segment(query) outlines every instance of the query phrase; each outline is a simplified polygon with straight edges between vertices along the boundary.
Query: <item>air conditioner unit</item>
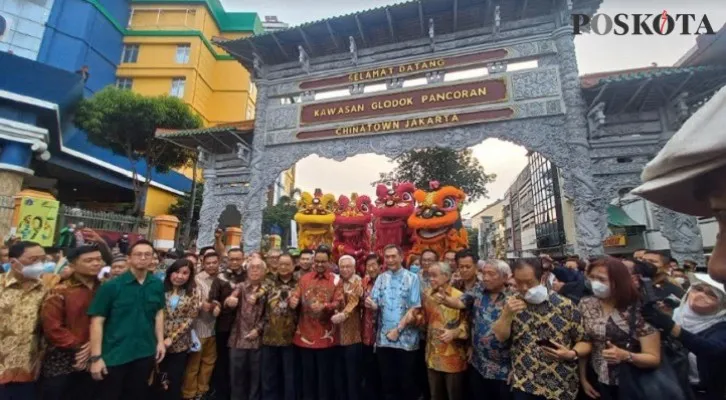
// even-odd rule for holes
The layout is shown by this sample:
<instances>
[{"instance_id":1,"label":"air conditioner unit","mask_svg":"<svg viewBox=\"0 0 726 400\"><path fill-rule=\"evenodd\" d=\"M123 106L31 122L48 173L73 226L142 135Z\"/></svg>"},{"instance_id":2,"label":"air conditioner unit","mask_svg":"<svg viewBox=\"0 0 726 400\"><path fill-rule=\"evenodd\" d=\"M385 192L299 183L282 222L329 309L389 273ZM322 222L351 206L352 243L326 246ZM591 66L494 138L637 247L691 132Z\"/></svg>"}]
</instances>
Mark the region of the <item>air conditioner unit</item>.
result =
<instances>
[{"instance_id":1,"label":"air conditioner unit","mask_svg":"<svg viewBox=\"0 0 726 400\"><path fill-rule=\"evenodd\" d=\"M9 32L11 28L12 22L12 21L9 16L1 14L0 15L0 40L4 40L3 39Z\"/></svg>"}]
</instances>

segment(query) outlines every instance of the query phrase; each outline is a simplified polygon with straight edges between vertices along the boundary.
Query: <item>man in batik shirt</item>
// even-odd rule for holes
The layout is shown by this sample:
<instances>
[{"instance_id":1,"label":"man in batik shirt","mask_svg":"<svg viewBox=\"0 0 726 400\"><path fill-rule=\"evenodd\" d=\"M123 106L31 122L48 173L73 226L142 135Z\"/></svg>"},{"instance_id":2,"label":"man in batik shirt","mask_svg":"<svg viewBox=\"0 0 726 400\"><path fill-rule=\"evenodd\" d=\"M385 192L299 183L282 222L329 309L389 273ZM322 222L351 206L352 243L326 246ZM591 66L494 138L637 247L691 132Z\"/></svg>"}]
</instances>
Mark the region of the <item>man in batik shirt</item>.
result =
<instances>
[{"instance_id":1,"label":"man in batik shirt","mask_svg":"<svg viewBox=\"0 0 726 400\"><path fill-rule=\"evenodd\" d=\"M471 290L458 298L448 296L443 300L445 305L467 311L472 318L471 323L471 353L467 376L469 391L467 398L473 398L482 393L486 393L491 400L508 400L511 396L509 386L507 382L509 376L511 360L508 345L500 342L496 338L492 330L492 326L499 317L507 299L506 282L511 276L511 271L509 266L505 261L495 260L486 263L482 269L482 281Z\"/></svg>"},{"instance_id":2,"label":"man in batik shirt","mask_svg":"<svg viewBox=\"0 0 726 400\"><path fill-rule=\"evenodd\" d=\"M360 299L364 295L360 277L356 273L356 261L351 255L344 255L339 259L338 264L343 286L345 308L332 317L333 323L337 325L338 329L337 333L340 346L338 361L338 378L336 382L337 399L358 400L360 391L361 333Z\"/></svg>"},{"instance_id":3,"label":"man in batik shirt","mask_svg":"<svg viewBox=\"0 0 726 400\"><path fill-rule=\"evenodd\" d=\"M289 304L292 309L297 309L300 305L300 316L293 343L299 348L302 364L302 400L333 400L331 380L336 351L337 342L331 317L343 307L343 298L342 283L339 277L331 272L330 262L331 252L330 248L324 245L318 247L315 254L313 271L303 276L291 298Z\"/></svg>"},{"instance_id":4,"label":"man in batik shirt","mask_svg":"<svg viewBox=\"0 0 726 400\"><path fill-rule=\"evenodd\" d=\"M579 310L570 300L548 291L542 282L543 272L542 265L538 259L518 261L512 268L515 281L516 294L508 298L500 317L493 326L494 335L502 343L510 341L512 361L512 388L514 399L541 400L575 400L579 389L578 368L579 354L589 354L590 344L584 341L584 331Z\"/></svg>"},{"instance_id":5,"label":"man in batik shirt","mask_svg":"<svg viewBox=\"0 0 726 400\"><path fill-rule=\"evenodd\" d=\"M375 351L378 312L374 310L363 306L362 313L361 336L362 341L363 389L364 399L379 399L381 392L381 378L378 367ZM364 291L363 302L371 295L376 280L380 272L380 265L378 257L375 253L367 256L365 263L366 269L366 274L362 281L362 286Z\"/></svg>"},{"instance_id":6,"label":"man in batik shirt","mask_svg":"<svg viewBox=\"0 0 726 400\"><path fill-rule=\"evenodd\" d=\"M467 366L467 351L468 325L466 316L458 309L452 308L443 304L443 299L447 297L459 297L462 293L449 284L452 272L448 263L438 262L429 268L429 275L431 279L431 287L425 290L421 312L417 313L417 325L427 326L426 361L428 369L428 377L431 399L436 400L442 399L459 400L463 399L464 383L464 372Z\"/></svg>"},{"instance_id":7,"label":"man in batik shirt","mask_svg":"<svg viewBox=\"0 0 726 400\"><path fill-rule=\"evenodd\" d=\"M296 400L295 381L295 354L293 344L297 321L297 312L290 308L288 303L299 281L294 276L294 269L292 257L288 254L284 254L279 257L277 275L265 282L266 302L262 342L262 399Z\"/></svg>"}]
</instances>

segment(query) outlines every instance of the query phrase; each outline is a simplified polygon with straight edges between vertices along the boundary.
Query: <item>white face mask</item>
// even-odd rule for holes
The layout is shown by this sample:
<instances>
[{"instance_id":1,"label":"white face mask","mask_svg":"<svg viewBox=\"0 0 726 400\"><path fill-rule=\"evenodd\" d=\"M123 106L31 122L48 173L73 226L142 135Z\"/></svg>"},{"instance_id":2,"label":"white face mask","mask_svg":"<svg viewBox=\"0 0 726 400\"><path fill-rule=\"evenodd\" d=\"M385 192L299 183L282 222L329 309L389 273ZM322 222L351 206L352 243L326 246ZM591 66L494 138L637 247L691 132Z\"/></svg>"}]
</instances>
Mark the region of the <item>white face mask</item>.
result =
<instances>
[{"instance_id":1,"label":"white face mask","mask_svg":"<svg viewBox=\"0 0 726 400\"><path fill-rule=\"evenodd\" d=\"M539 285L529 289L524 296L524 300L528 303L533 304L540 304L545 301L548 297L548 292L546 287L542 285Z\"/></svg>"},{"instance_id":2,"label":"white face mask","mask_svg":"<svg viewBox=\"0 0 726 400\"><path fill-rule=\"evenodd\" d=\"M592 281L591 279L590 283L592 291L595 297L602 299L607 299L610 295L610 287L606 284L599 281Z\"/></svg>"},{"instance_id":3,"label":"white face mask","mask_svg":"<svg viewBox=\"0 0 726 400\"><path fill-rule=\"evenodd\" d=\"M680 285L682 285L686 283L686 279L682 277L679 277L675 278L675 281Z\"/></svg>"},{"instance_id":4,"label":"white face mask","mask_svg":"<svg viewBox=\"0 0 726 400\"><path fill-rule=\"evenodd\" d=\"M32 279L36 280L40 278L40 277L47 269L45 263L41 262L37 262L28 266L24 266L21 272L24 277L28 279Z\"/></svg>"}]
</instances>

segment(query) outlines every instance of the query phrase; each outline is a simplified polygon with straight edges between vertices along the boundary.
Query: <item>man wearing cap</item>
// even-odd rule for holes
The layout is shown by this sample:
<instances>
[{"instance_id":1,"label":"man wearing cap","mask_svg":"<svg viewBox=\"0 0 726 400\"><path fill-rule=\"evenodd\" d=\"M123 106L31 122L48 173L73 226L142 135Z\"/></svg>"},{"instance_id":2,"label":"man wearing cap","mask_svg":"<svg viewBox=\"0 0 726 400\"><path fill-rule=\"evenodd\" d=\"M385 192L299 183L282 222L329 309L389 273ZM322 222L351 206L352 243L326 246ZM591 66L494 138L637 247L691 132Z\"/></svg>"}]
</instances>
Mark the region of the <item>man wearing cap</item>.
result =
<instances>
[{"instance_id":1,"label":"man wearing cap","mask_svg":"<svg viewBox=\"0 0 726 400\"><path fill-rule=\"evenodd\" d=\"M43 333L49 345L42 364L42 390L44 399L49 400L71 398L81 400L95 398L94 382L86 371L90 350L90 318L87 313L88 308L99 284L97 276L103 264L103 260L100 250L95 246L84 245L70 250L67 256L72 272L71 276L52 289L42 304L41 315Z\"/></svg>"},{"instance_id":2,"label":"man wearing cap","mask_svg":"<svg viewBox=\"0 0 726 400\"><path fill-rule=\"evenodd\" d=\"M666 144L656 157L647 164L641 176L644 183L632 192L654 203L682 213L698 216L715 217L719 226L719 233L708 266L709 276L722 283L726 282L726 238L723 233L726 232L726 133L723 128L726 124L726 88L722 88L705 104L685 122L681 128Z\"/></svg>"}]
</instances>

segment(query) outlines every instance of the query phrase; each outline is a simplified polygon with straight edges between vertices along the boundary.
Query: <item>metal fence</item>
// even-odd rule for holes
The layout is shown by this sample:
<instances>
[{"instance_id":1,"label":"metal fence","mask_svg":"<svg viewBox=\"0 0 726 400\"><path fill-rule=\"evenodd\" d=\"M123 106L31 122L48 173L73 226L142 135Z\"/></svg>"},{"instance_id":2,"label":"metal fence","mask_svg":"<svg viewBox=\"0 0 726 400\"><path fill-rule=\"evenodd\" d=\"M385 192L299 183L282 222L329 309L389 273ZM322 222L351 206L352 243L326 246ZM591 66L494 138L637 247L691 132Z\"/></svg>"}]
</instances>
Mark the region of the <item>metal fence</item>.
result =
<instances>
[{"instance_id":1,"label":"metal fence","mask_svg":"<svg viewBox=\"0 0 726 400\"><path fill-rule=\"evenodd\" d=\"M78 208L61 205L59 212L57 231L70 224L76 224L83 223L84 227L90 228L96 230L142 234L147 238L151 240L153 231L153 220L150 218L138 218L133 216L97 211L86 210Z\"/></svg>"},{"instance_id":2,"label":"metal fence","mask_svg":"<svg viewBox=\"0 0 726 400\"><path fill-rule=\"evenodd\" d=\"M0 239L4 240L10 232L14 207L14 201L13 197L9 196L0 196Z\"/></svg>"}]
</instances>

